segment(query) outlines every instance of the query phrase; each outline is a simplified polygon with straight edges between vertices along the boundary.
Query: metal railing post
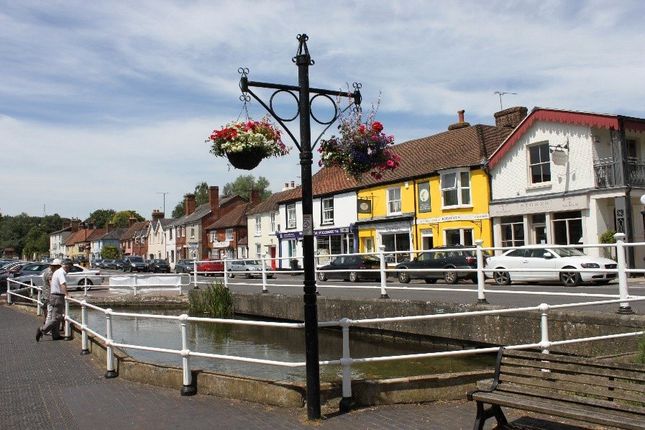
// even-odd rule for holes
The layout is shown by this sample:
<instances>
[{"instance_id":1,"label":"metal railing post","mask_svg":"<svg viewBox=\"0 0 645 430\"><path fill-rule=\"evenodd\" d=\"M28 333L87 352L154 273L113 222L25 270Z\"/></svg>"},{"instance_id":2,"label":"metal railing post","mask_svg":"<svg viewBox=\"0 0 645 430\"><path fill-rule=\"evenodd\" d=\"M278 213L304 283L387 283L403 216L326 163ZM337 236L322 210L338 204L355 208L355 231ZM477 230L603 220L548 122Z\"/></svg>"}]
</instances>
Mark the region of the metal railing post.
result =
<instances>
[{"instance_id":1,"label":"metal railing post","mask_svg":"<svg viewBox=\"0 0 645 430\"><path fill-rule=\"evenodd\" d=\"M223 281L225 288L229 289L228 284L228 280L229 276L228 275L228 270L227 259L226 256L223 260L224 274L224 279Z\"/></svg>"},{"instance_id":2,"label":"metal railing post","mask_svg":"<svg viewBox=\"0 0 645 430\"><path fill-rule=\"evenodd\" d=\"M625 245L624 247L625 234L619 232L614 235L616 242L617 265L619 286L619 291L620 299L625 301L620 303L617 313L622 314L632 314L634 313L627 299L629 295L627 280L625 254Z\"/></svg>"},{"instance_id":3,"label":"metal railing post","mask_svg":"<svg viewBox=\"0 0 645 430\"><path fill-rule=\"evenodd\" d=\"M268 293L267 284L266 263L266 258L267 254L265 252L261 258L261 262L262 274L261 272L262 278L262 293Z\"/></svg>"},{"instance_id":4,"label":"metal railing post","mask_svg":"<svg viewBox=\"0 0 645 430\"><path fill-rule=\"evenodd\" d=\"M182 359L183 383L181 390L181 396L191 396L196 394L196 388L192 380L192 375L190 365L190 351L188 348L187 323L188 314L182 314L180 317L182 344L182 349L181 353Z\"/></svg>"},{"instance_id":5,"label":"metal railing post","mask_svg":"<svg viewBox=\"0 0 645 430\"><path fill-rule=\"evenodd\" d=\"M351 382L352 384L351 369L352 359L350 353L349 332L349 328L351 324L351 320L344 318L339 321L342 328L342 357L340 361L342 368L342 398L339 405L339 410L342 414L350 411L352 406L352 391Z\"/></svg>"},{"instance_id":6,"label":"metal railing post","mask_svg":"<svg viewBox=\"0 0 645 430\"><path fill-rule=\"evenodd\" d=\"M480 239L475 241L476 245L476 252L477 274L477 304L488 304L485 294L485 283L484 264L483 253L482 248L483 240Z\"/></svg>"},{"instance_id":7,"label":"metal railing post","mask_svg":"<svg viewBox=\"0 0 645 430\"><path fill-rule=\"evenodd\" d=\"M87 294L87 276L84 276L84 295L86 298Z\"/></svg>"},{"instance_id":8,"label":"metal railing post","mask_svg":"<svg viewBox=\"0 0 645 430\"><path fill-rule=\"evenodd\" d=\"M539 309L541 313L541 335L540 348L542 349L542 353L547 354L549 353L550 342L549 340L548 321L548 317L549 305L545 303L539 304Z\"/></svg>"},{"instance_id":9,"label":"metal railing post","mask_svg":"<svg viewBox=\"0 0 645 430\"><path fill-rule=\"evenodd\" d=\"M86 355L90 353L88 346L88 335L86 330L87 328L87 311L86 302L84 299L81 303L81 338L82 348L80 354L82 355Z\"/></svg>"},{"instance_id":10,"label":"metal railing post","mask_svg":"<svg viewBox=\"0 0 645 430\"><path fill-rule=\"evenodd\" d=\"M193 262L193 287L194 289L198 288L197 279L197 262L195 259Z\"/></svg>"},{"instance_id":11,"label":"metal railing post","mask_svg":"<svg viewBox=\"0 0 645 430\"><path fill-rule=\"evenodd\" d=\"M11 284L12 280L8 279L7 280L7 303L8 305L12 305L13 304L12 299L11 288Z\"/></svg>"},{"instance_id":12,"label":"metal railing post","mask_svg":"<svg viewBox=\"0 0 645 430\"><path fill-rule=\"evenodd\" d=\"M133 295L137 295L138 277L138 275L134 275Z\"/></svg>"},{"instance_id":13,"label":"metal railing post","mask_svg":"<svg viewBox=\"0 0 645 430\"><path fill-rule=\"evenodd\" d=\"M380 299L387 299L390 297L387 293L387 277L385 257L384 250L385 252L385 245L379 245L379 249L380 275Z\"/></svg>"},{"instance_id":14,"label":"metal railing post","mask_svg":"<svg viewBox=\"0 0 645 430\"><path fill-rule=\"evenodd\" d=\"M67 298L68 297L65 297L64 306L65 317L64 332L64 336L66 340L71 340L71 324L69 320L69 302Z\"/></svg>"},{"instance_id":15,"label":"metal railing post","mask_svg":"<svg viewBox=\"0 0 645 430\"><path fill-rule=\"evenodd\" d=\"M37 316L41 316L42 314L42 305L41 301L42 297L42 293L41 289L37 289Z\"/></svg>"},{"instance_id":16,"label":"metal railing post","mask_svg":"<svg viewBox=\"0 0 645 430\"><path fill-rule=\"evenodd\" d=\"M107 370L104 378L115 378L117 374L114 367L113 346L112 348L113 341L112 334L112 322L111 318L112 310L113 309L109 308L105 310L106 324L106 364Z\"/></svg>"}]
</instances>

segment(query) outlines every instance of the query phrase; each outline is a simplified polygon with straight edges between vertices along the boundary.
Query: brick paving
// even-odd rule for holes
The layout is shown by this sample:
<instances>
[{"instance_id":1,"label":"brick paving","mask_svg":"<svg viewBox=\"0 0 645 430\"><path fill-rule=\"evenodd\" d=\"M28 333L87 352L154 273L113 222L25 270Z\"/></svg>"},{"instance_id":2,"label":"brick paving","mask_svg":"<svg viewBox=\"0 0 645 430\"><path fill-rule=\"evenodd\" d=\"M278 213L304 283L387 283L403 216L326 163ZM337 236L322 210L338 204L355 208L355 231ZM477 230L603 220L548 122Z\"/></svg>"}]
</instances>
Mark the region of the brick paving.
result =
<instances>
[{"instance_id":1,"label":"brick paving","mask_svg":"<svg viewBox=\"0 0 645 430\"><path fill-rule=\"evenodd\" d=\"M156 429L303 429L472 429L476 405L466 401L437 402L418 405L394 405L360 409L347 414L328 413L323 421L309 422L306 418L306 409L284 409L202 395L181 398L179 391L133 383L120 378L104 379L104 363L100 363L91 355L81 356L77 345L63 341L54 341L47 335L37 344L34 336L40 320L34 315L0 303L0 429ZM530 428L571 430L583 428L530 418L520 411L507 411L508 418L518 425L525 425ZM492 428L493 420L489 420L488 429Z\"/></svg>"}]
</instances>

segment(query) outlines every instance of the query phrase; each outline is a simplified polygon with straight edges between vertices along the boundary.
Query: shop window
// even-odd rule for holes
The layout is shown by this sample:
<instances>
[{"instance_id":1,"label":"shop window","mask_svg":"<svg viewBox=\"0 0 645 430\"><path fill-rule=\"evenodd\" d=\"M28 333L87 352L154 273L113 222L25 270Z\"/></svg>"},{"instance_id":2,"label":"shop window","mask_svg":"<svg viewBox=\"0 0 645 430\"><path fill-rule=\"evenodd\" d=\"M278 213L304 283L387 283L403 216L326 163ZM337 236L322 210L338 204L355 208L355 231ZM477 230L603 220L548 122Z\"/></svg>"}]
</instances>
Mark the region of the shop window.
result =
<instances>
[{"instance_id":1,"label":"shop window","mask_svg":"<svg viewBox=\"0 0 645 430\"><path fill-rule=\"evenodd\" d=\"M445 245L448 246L460 245L467 246L473 246L474 243L473 238L473 229L450 229L444 231L445 237Z\"/></svg>"},{"instance_id":2,"label":"shop window","mask_svg":"<svg viewBox=\"0 0 645 430\"><path fill-rule=\"evenodd\" d=\"M470 185L470 171L454 171L441 174L441 186L443 207L467 206L471 204Z\"/></svg>"},{"instance_id":3,"label":"shop window","mask_svg":"<svg viewBox=\"0 0 645 430\"><path fill-rule=\"evenodd\" d=\"M334 224L334 201L333 197L329 198L322 199L322 219L321 224Z\"/></svg>"},{"instance_id":4,"label":"shop window","mask_svg":"<svg viewBox=\"0 0 645 430\"><path fill-rule=\"evenodd\" d=\"M509 217L501 217L501 225L502 247L516 247L525 245L523 216L513 216Z\"/></svg>"},{"instance_id":5,"label":"shop window","mask_svg":"<svg viewBox=\"0 0 645 430\"><path fill-rule=\"evenodd\" d=\"M582 243L582 218L581 211L571 211L567 212L553 213L553 236L555 244L562 245L569 245Z\"/></svg>"},{"instance_id":6,"label":"shop window","mask_svg":"<svg viewBox=\"0 0 645 430\"><path fill-rule=\"evenodd\" d=\"M397 214L401 214L401 189L398 187L388 189L388 215Z\"/></svg>"},{"instance_id":7,"label":"shop window","mask_svg":"<svg viewBox=\"0 0 645 430\"><path fill-rule=\"evenodd\" d=\"M528 146L529 156L529 166L530 180L531 184L539 184L548 183L551 181L550 160L549 142L545 142L539 144Z\"/></svg>"},{"instance_id":8,"label":"shop window","mask_svg":"<svg viewBox=\"0 0 645 430\"><path fill-rule=\"evenodd\" d=\"M289 204L291 205L287 205L286 209L287 223L287 229L292 229L296 228L296 205L294 204Z\"/></svg>"},{"instance_id":9,"label":"shop window","mask_svg":"<svg viewBox=\"0 0 645 430\"><path fill-rule=\"evenodd\" d=\"M382 245L385 245L385 253L391 252L410 251L410 237L409 233L405 232L406 233L382 234L381 239ZM392 256L393 262L397 263L407 259L409 259L409 254L405 253L399 254L393 254Z\"/></svg>"}]
</instances>

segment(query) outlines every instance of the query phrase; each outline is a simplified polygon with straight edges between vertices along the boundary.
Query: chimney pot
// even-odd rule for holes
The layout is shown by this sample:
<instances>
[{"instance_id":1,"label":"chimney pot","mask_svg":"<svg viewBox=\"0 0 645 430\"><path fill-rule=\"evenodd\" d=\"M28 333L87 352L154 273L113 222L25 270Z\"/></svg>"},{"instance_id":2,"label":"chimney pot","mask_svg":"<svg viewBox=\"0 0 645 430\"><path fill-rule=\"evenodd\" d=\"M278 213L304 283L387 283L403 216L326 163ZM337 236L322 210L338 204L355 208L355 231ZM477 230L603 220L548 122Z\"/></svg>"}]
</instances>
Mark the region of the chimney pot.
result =
<instances>
[{"instance_id":1,"label":"chimney pot","mask_svg":"<svg viewBox=\"0 0 645 430\"><path fill-rule=\"evenodd\" d=\"M458 121L459 123L463 123L464 122L464 118L465 110L459 110L458 113Z\"/></svg>"}]
</instances>

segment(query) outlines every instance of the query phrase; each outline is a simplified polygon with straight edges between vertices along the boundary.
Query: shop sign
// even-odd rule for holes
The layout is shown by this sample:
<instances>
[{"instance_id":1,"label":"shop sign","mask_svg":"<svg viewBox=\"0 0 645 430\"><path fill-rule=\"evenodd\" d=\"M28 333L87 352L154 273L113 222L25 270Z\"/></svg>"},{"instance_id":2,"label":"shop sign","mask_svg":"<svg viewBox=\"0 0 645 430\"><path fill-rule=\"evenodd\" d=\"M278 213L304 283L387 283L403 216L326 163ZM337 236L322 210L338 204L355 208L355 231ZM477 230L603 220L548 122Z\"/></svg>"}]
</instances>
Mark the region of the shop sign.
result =
<instances>
[{"instance_id":1,"label":"shop sign","mask_svg":"<svg viewBox=\"0 0 645 430\"><path fill-rule=\"evenodd\" d=\"M278 232L276 234L279 240L287 239L298 239L302 236L302 232L298 231L293 231L295 232L286 232L282 233Z\"/></svg>"},{"instance_id":2,"label":"shop sign","mask_svg":"<svg viewBox=\"0 0 645 430\"><path fill-rule=\"evenodd\" d=\"M419 212L422 213L430 212L431 210L430 194L429 189L429 182L418 183L418 198Z\"/></svg>"},{"instance_id":3,"label":"shop sign","mask_svg":"<svg viewBox=\"0 0 645 430\"><path fill-rule=\"evenodd\" d=\"M566 211L588 209L587 195L581 195L575 196L556 198L547 198L540 200L536 200L513 203L497 204L491 203L489 208L490 216L494 217L518 215L541 213L559 212Z\"/></svg>"},{"instance_id":4,"label":"shop sign","mask_svg":"<svg viewBox=\"0 0 645 430\"><path fill-rule=\"evenodd\" d=\"M346 233L349 233L349 228L347 227L344 227L340 228L333 228L321 230L317 230L314 232L316 236L339 235Z\"/></svg>"},{"instance_id":5,"label":"shop sign","mask_svg":"<svg viewBox=\"0 0 645 430\"><path fill-rule=\"evenodd\" d=\"M473 214L471 215L467 214L465 215L449 215L438 217L418 219L416 223L418 225L432 224L436 224L444 222L459 221L476 221L490 218L488 214Z\"/></svg>"}]
</instances>

